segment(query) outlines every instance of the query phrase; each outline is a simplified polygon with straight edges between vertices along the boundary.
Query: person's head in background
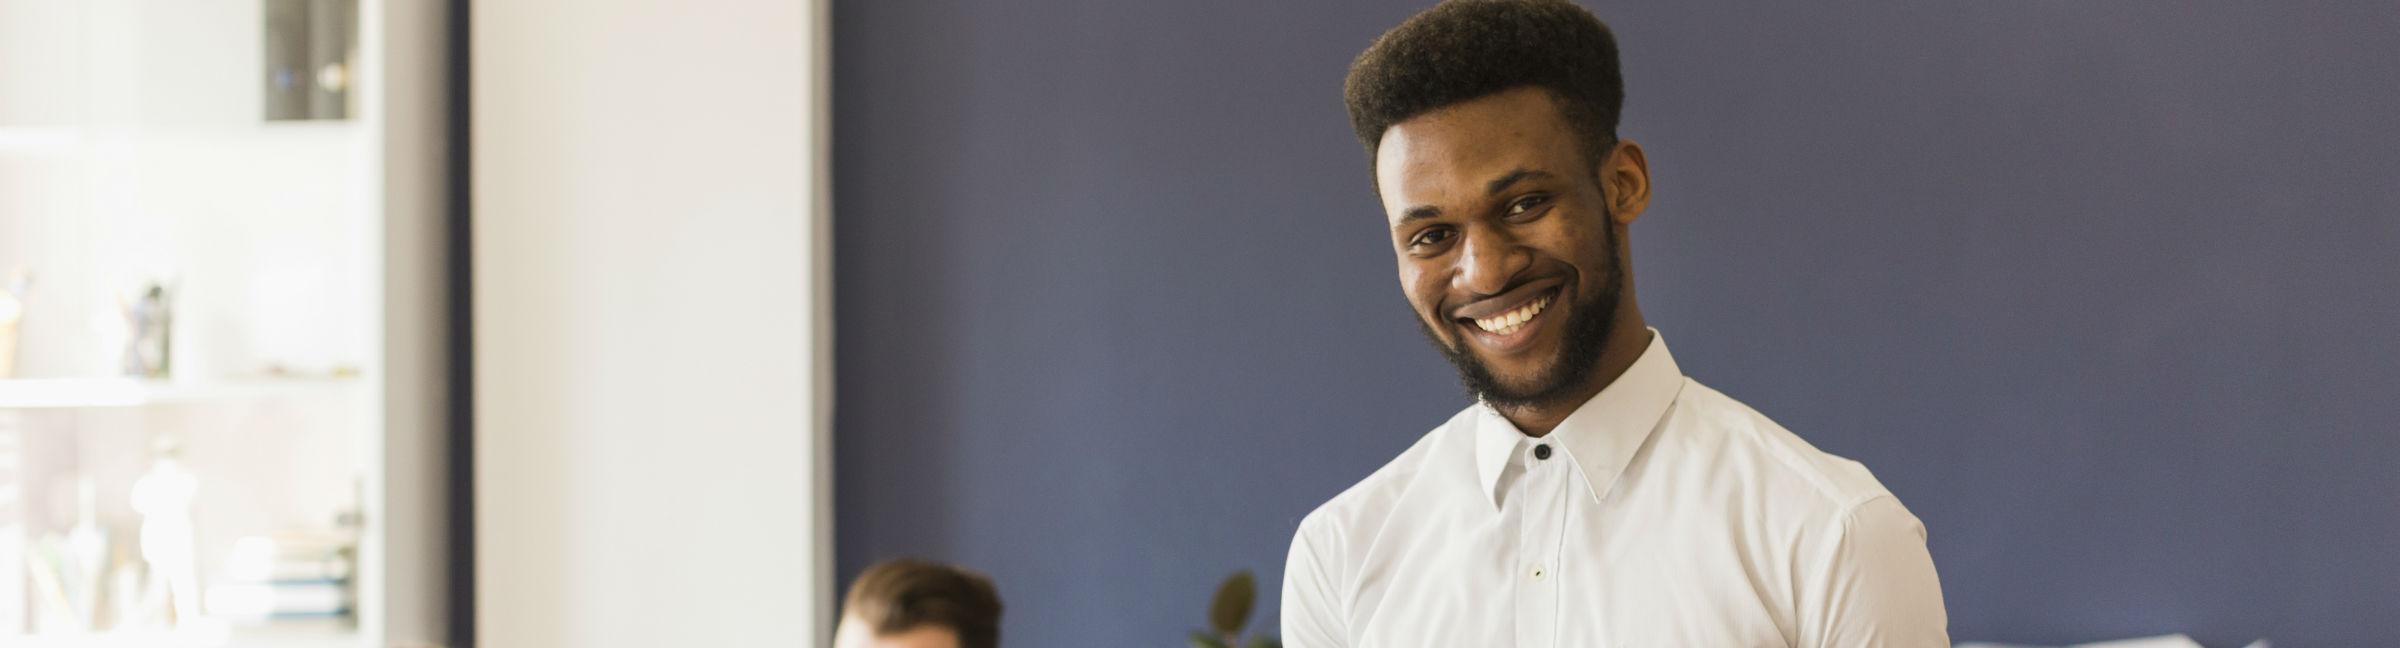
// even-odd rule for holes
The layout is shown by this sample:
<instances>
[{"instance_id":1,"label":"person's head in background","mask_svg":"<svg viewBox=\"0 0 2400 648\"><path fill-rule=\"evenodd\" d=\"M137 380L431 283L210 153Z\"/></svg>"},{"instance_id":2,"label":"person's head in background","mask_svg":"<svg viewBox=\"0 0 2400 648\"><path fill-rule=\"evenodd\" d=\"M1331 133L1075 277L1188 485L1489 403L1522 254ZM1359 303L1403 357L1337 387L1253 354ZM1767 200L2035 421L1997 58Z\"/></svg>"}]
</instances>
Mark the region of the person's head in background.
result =
<instances>
[{"instance_id":1,"label":"person's head in background","mask_svg":"<svg viewBox=\"0 0 2400 648\"><path fill-rule=\"evenodd\" d=\"M985 576L953 566L900 558L871 566L854 581L845 597L834 648L997 648L1002 603L993 584Z\"/></svg>"}]
</instances>

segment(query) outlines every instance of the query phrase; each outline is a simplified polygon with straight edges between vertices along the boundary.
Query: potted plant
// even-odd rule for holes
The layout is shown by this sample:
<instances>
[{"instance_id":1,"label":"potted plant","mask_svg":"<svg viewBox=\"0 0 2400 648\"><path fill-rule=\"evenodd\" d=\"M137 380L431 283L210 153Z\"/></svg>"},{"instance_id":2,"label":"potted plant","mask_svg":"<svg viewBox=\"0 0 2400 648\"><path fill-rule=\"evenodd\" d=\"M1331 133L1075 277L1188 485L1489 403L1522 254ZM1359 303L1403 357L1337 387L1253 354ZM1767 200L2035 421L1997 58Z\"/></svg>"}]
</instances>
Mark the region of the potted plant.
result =
<instances>
[{"instance_id":1,"label":"potted plant","mask_svg":"<svg viewBox=\"0 0 2400 648\"><path fill-rule=\"evenodd\" d=\"M1210 629L1192 631L1190 641L1191 648L1281 648L1280 640L1260 634L1243 641L1242 631L1246 625L1256 599L1256 585L1254 575L1248 569L1233 573L1221 583L1213 599L1208 614Z\"/></svg>"}]
</instances>

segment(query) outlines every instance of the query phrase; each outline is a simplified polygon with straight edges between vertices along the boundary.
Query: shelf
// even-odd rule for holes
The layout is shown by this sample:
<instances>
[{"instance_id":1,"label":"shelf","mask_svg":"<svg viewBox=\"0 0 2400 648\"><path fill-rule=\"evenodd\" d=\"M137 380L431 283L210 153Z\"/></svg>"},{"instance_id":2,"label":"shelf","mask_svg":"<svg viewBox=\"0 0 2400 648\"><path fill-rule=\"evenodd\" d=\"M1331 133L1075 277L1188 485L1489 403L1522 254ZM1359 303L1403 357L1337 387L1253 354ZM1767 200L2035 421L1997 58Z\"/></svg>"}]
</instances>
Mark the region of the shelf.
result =
<instances>
[{"instance_id":1,"label":"shelf","mask_svg":"<svg viewBox=\"0 0 2400 648\"><path fill-rule=\"evenodd\" d=\"M115 632L81 635L25 635L0 637L0 643L13 648L356 648L366 644L354 630L305 627L297 628L267 628L227 630L173 631L164 630Z\"/></svg>"},{"instance_id":2,"label":"shelf","mask_svg":"<svg viewBox=\"0 0 2400 648\"><path fill-rule=\"evenodd\" d=\"M107 408L288 398L330 393L358 383L356 378L324 377L256 377L224 380L196 381L114 378L0 379L0 410L29 409Z\"/></svg>"},{"instance_id":3,"label":"shelf","mask_svg":"<svg viewBox=\"0 0 2400 648\"><path fill-rule=\"evenodd\" d=\"M0 126L0 154L66 155L75 152L81 136L79 130L69 127L40 127Z\"/></svg>"}]
</instances>

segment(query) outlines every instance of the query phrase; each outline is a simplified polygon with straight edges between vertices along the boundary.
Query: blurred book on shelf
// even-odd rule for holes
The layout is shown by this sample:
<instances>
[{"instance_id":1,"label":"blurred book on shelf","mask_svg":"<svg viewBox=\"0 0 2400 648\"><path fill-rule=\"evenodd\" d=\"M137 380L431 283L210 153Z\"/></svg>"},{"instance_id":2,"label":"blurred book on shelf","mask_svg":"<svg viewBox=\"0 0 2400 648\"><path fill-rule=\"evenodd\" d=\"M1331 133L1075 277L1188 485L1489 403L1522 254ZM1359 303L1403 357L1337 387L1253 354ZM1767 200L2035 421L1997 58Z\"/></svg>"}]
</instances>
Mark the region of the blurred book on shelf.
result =
<instances>
[{"instance_id":1,"label":"blurred book on shelf","mask_svg":"<svg viewBox=\"0 0 2400 648\"><path fill-rule=\"evenodd\" d=\"M22 634L28 629L27 570L27 517L22 485L22 442L18 417L13 413L0 411L0 638ZM0 339L0 344L6 344L9 340Z\"/></svg>"},{"instance_id":2,"label":"blurred book on shelf","mask_svg":"<svg viewBox=\"0 0 2400 648\"><path fill-rule=\"evenodd\" d=\"M244 623L348 622L353 618L356 601L353 584L356 543L347 533L329 532L289 532L266 536L246 537L236 541L223 578L208 588L206 599L210 615Z\"/></svg>"}]
</instances>

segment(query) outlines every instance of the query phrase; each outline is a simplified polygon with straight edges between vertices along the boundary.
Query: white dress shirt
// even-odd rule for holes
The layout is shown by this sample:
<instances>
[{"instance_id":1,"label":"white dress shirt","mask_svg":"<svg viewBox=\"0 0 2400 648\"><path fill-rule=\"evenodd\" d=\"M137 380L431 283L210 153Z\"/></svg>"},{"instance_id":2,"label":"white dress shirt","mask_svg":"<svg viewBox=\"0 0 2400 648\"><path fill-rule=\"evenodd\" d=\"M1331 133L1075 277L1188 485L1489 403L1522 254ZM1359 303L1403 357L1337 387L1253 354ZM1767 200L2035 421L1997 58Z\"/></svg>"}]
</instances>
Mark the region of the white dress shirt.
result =
<instances>
[{"instance_id":1,"label":"white dress shirt","mask_svg":"<svg viewBox=\"0 0 2400 648\"><path fill-rule=\"evenodd\" d=\"M1822 452L1743 404L1684 377L1656 331L1634 366L1544 437L1528 437L1486 405L1472 405L1426 435L1394 460L1305 517L1291 545L1282 593L1283 641L1290 648L1387 647L1947 647L1945 608L1921 524L1861 464Z\"/></svg>"}]
</instances>

